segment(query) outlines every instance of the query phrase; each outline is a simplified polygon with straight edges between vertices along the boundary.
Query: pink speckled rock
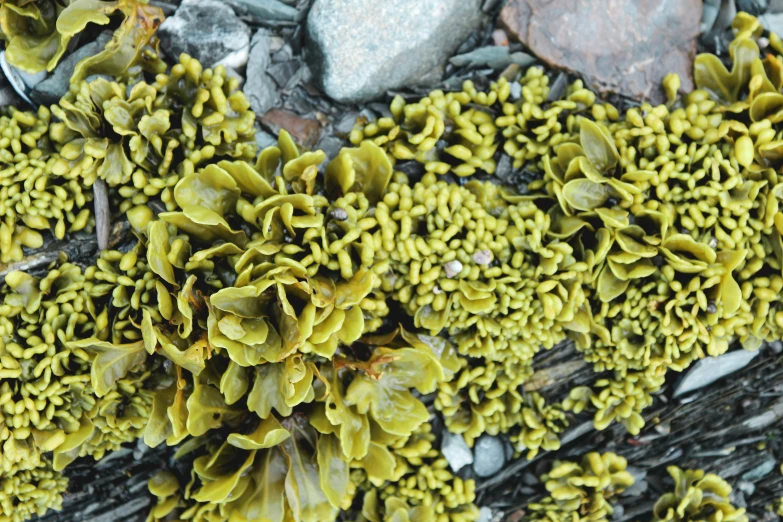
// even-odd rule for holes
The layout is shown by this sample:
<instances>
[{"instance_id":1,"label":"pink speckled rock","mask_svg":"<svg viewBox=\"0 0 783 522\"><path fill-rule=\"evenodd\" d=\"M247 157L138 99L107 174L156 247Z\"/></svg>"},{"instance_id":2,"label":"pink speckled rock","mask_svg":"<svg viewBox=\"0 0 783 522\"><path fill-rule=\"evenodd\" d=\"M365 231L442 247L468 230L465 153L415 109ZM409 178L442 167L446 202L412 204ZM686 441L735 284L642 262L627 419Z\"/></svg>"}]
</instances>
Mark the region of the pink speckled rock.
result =
<instances>
[{"instance_id":1,"label":"pink speckled rock","mask_svg":"<svg viewBox=\"0 0 783 522\"><path fill-rule=\"evenodd\" d=\"M702 0L509 0L500 15L500 21L510 35L525 44L534 54L554 67L567 69L582 75L590 86L602 92L615 92L637 99L660 103L665 99L660 83L667 73L674 72L680 75L683 91L692 90L692 67L702 11Z\"/></svg>"}]
</instances>

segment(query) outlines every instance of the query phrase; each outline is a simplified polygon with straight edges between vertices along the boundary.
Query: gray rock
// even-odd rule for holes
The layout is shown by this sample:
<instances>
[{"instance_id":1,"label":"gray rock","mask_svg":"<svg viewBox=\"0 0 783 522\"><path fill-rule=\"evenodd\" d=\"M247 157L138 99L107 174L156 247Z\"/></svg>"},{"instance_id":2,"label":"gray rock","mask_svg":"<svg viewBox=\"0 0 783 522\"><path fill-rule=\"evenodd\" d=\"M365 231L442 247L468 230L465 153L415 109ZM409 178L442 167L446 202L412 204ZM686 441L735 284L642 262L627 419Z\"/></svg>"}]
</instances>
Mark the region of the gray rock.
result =
<instances>
[{"instance_id":1,"label":"gray rock","mask_svg":"<svg viewBox=\"0 0 783 522\"><path fill-rule=\"evenodd\" d=\"M451 58L450 62L457 66L464 66L477 67L486 66L496 70L503 69L513 63L522 66L526 66L531 64L535 61L534 57L525 53L521 52L510 53L509 48L505 46L485 46L473 50L467 53L458 55Z\"/></svg>"},{"instance_id":2,"label":"gray rock","mask_svg":"<svg viewBox=\"0 0 783 522\"><path fill-rule=\"evenodd\" d=\"M334 130L339 133L346 135L350 133L353 128L356 124L359 113L355 111L351 111L344 114L334 125Z\"/></svg>"},{"instance_id":3,"label":"gray rock","mask_svg":"<svg viewBox=\"0 0 783 522\"><path fill-rule=\"evenodd\" d=\"M585 421L579 425L566 431L561 438L561 445L564 446L569 443L580 438L594 430L594 423L591 421Z\"/></svg>"},{"instance_id":4,"label":"gray rock","mask_svg":"<svg viewBox=\"0 0 783 522\"><path fill-rule=\"evenodd\" d=\"M702 388L745 367L758 355L759 351L736 350L717 357L708 357L693 364L686 374L680 379L675 387L673 396L677 397Z\"/></svg>"},{"instance_id":5,"label":"gray rock","mask_svg":"<svg viewBox=\"0 0 783 522\"><path fill-rule=\"evenodd\" d=\"M635 482L640 482L644 480L647 476L647 470L631 465L626 467L626 471L632 475Z\"/></svg>"},{"instance_id":6,"label":"gray rock","mask_svg":"<svg viewBox=\"0 0 783 522\"><path fill-rule=\"evenodd\" d=\"M246 75L247 79L244 90L252 109L258 116L262 116L270 109L279 105L280 101L280 96L277 85L267 73L267 69L270 65L270 41L268 32L260 28L254 35L250 47L250 55L247 66Z\"/></svg>"},{"instance_id":7,"label":"gray rock","mask_svg":"<svg viewBox=\"0 0 783 522\"><path fill-rule=\"evenodd\" d=\"M645 480L640 480L642 481L637 481L631 486L624 491L621 495L626 497L637 498L641 497L649 488L649 483Z\"/></svg>"},{"instance_id":8,"label":"gray rock","mask_svg":"<svg viewBox=\"0 0 783 522\"><path fill-rule=\"evenodd\" d=\"M625 514L625 510L623 505L618 503L614 506L612 516L612 520L618 521L623 519L623 518Z\"/></svg>"},{"instance_id":9,"label":"gray rock","mask_svg":"<svg viewBox=\"0 0 783 522\"><path fill-rule=\"evenodd\" d=\"M11 105L16 105L22 100L30 105L34 105L29 96L29 90L25 84L20 74L20 71L13 67L7 62L4 50L0 54L0 67L2 70L4 78L0 78L0 83L2 87L0 91L0 99L2 99L2 106Z\"/></svg>"},{"instance_id":10,"label":"gray rock","mask_svg":"<svg viewBox=\"0 0 783 522\"><path fill-rule=\"evenodd\" d=\"M327 161L332 159L337 156L339 152L343 145L343 141L339 138L335 136L324 136L319 142L316 148L323 151L327 157Z\"/></svg>"},{"instance_id":11,"label":"gray rock","mask_svg":"<svg viewBox=\"0 0 783 522\"><path fill-rule=\"evenodd\" d=\"M298 12L295 8L285 4L278 0L235 0L235 2L245 8L249 14L268 20L283 21L293 21L296 19Z\"/></svg>"},{"instance_id":12,"label":"gray rock","mask_svg":"<svg viewBox=\"0 0 783 522\"><path fill-rule=\"evenodd\" d=\"M485 250L481 250L474 252L472 256L472 260L477 264L481 266L485 266L490 264L493 258L492 252L487 249L483 249Z\"/></svg>"},{"instance_id":13,"label":"gray rock","mask_svg":"<svg viewBox=\"0 0 783 522\"><path fill-rule=\"evenodd\" d=\"M756 487L754 483L741 480L736 484L736 488L743 492L747 497L752 496L755 492Z\"/></svg>"},{"instance_id":14,"label":"gray rock","mask_svg":"<svg viewBox=\"0 0 783 522\"><path fill-rule=\"evenodd\" d=\"M484 506L479 509L479 517L478 522L492 522L494 517L493 516L493 512L491 508Z\"/></svg>"},{"instance_id":15,"label":"gray rock","mask_svg":"<svg viewBox=\"0 0 783 522\"><path fill-rule=\"evenodd\" d=\"M720 7L720 0L705 0L703 7L702 20L701 18L700 31L703 33L709 32L712 28L718 15Z\"/></svg>"},{"instance_id":16,"label":"gray rock","mask_svg":"<svg viewBox=\"0 0 783 522\"><path fill-rule=\"evenodd\" d=\"M471 465L474 461L473 454L461 434L453 434L447 430L444 430L442 435L441 452L448 462L453 471L456 472L463 468L466 465Z\"/></svg>"},{"instance_id":17,"label":"gray rock","mask_svg":"<svg viewBox=\"0 0 783 522\"><path fill-rule=\"evenodd\" d=\"M240 20L229 6L217 0L184 0L173 17L167 18L160 26L157 33L163 50L171 59L176 60L183 52L199 60L204 67L212 67L220 63L237 68L242 66L247 59L250 41L250 30L246 24Z\"/></svg>"},{"instance_id":18,"label":"gray rock","mask_svg":"<svg viewBox=\"0 0 783 522\"><path fill-rule=\"evenodd\" d=\"M776 460L770 456L770 457L762 462L758 465L743 474L741 477L742 481L753 482L759 481L773 471L776 467Z\"/></svg>"},{"instance_id":19,"label":"gray rock","mask_svg":"<svg viewBox=\"0 0 783 522\"><path fill-rule=\"evenodd\" d=\"M778 34L778 35L783 34L783 12L779 12L777 13L769 13L759 17L760 20L765 29Z\"/></svg>"},{"instance_id":20,"label":"gray rock","mask_svg":"<svg viewBox=\"0 0 783 522\"><path fill-rule=\"evenodd\" d=\"M528 486L534 487L539 485L539 478L534 474L529 471L522 474L522 482Z\"/></svg>"},{"instance_id":21,"label":"gray rock","mask_svg":"<svg viewBox=\"0 0 783 522\"><path fill-rule=\"evenodd\" d=\"M38 73L34 74L28 73L18 69L18 73L24 83L28 88L32 88L46 78L48 74L47 71L42 71Z\"/></svg>"},{"instance_id":22,"label":"gray rock","mask_svg":"<svg viewBox=\"0 0 783 522\"><path fill-rule=\"evenodd\" d=\"M783 0L769 0L768 7L767 9L768 13L783 13Z\"/></svg>"},{"instance_id":23,"label":"gray rock","mask_svg":"<svg viewBox=\"0 0 783 522\"><path fill-rule=\"evenodd\" d=\"M481 9L482 0L315 0L307 19L307 54L310 67L325 93L337 101L354 102L371 99L398 87L438 81L446 60L480 23L483 16Z\"/></svg>"},{"instance_id":24,"label":"gray rock","mask_svg":"<svg viewBox=\"0 0 783 522\"><path fill-rule=\"evenodd\" d=\"M753 416L743 421L741 425L750 430L758 430L763 429L783 419L783 400L779 399L762 413Z\"/></svg>"},{"instance_id":25,"label":"gray rock","mask_svg":"<svg viewBox=\"0 0 783 522\"><path fill-rule=\"evenodd\" d=\"M112 32L108 31L101 32L96 40L83 46L68 56L57 65L54 70L52 75L34 86L30 94L31 99L36 103L40 105L50 105L58 102L60 98L68 92L71 77L76 66L81 60L89 56L93 56L101 51L112 37Z\"/></svg>"},{"instance_id":26,"label":"gray rock","mask_svg":"<svg viewBox=\"0 0 783 522\"><path fill-rule=\"evenodd\" d=\"M255 137L258 148L259 151L273 145L277 145L277 139L273 135L262 130L257 130Z\"/></svg>"},{"instance_id":27,"label":"gray rock","mask_svg":"<svg viewBox=\"0 0 783 522\"><path fill-rule=\"evenodd\" d=\"M0 88L0 106L5 107L11 105L16 106L20 105L23 101L22 99L10 85L3 85Z\"/></svg>"},{"instance_id":28,"label":"gray rock","mask_svg":"<svg viewBox=\"0 0 783 522\"><path fill-rule=\"evenodd\" d=\"M476 473L479 477L488 477L496 473L502 469L505 463L505 451L503 441L498 437L487 435L483 435L477 440L474 450L475 455L474 459L473 468Z\"/></svg>"},{"instance_id":29,"label":"gray rock","mask_svg":"<svg viewBox=\"0 0 783 522\"><path fill-rule=\"evenodd\" d=\"M447 278L453 278L462 271L463 267L462 263L457 260L453 260L444 264L443 267Z\"/></svg>"},{"instance_id":30,"label":"gray rock","mask_svg":"<svg viewBox=\"0 0 783 522\"><path fill-rule=\"evenodd\" d=\"M513 100L518 100L521 98L522 86L519 82L512 82L511 84L510 95Z\"/></svg>"},{"instance_id":31,"label":"gray rock","mask_svg":"<svg viewBox=\"0 0 783 522\"><path fill-rule=\"evenodd\" d=\"M268 74L272 77L277 85L281 88L286 87L289 81L300 68L301 64L298 60L291 60L289 61L283 62L271 65L267 70Z\"/></svg>"}]
</instances>

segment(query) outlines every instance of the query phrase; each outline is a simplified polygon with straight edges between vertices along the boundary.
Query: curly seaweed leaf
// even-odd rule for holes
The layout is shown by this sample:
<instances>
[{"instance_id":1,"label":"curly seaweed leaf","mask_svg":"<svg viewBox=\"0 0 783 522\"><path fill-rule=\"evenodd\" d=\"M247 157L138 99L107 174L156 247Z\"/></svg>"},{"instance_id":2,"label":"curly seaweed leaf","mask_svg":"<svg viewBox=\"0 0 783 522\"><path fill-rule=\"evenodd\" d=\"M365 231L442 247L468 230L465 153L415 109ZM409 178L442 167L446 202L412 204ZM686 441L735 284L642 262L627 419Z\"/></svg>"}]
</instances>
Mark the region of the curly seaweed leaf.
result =
<instances>
[{"instance_id":1,"label":"curly seaweed leaf","mask_svg":"<svg viewBox=\"0 0 783 522\"><path fill-rule=\"evenodd\" d=\"M329 502L334 508L339 509L348 489L350 481L349 472L349 466L340 447L340 442L335 435L322 435L318 438L317 447L317 460L319 471L319 485Z\"/></svg>"},{"instance_id":2,"label":"curly seaweed leaf","mask_svg":"<svg viewBox=\"0 0 783 522\"><path fill-rule=\"evenodd\" d=\"M305 446L310 444L305 440L307 436L300 428L296 428L295 433L283 442L283 448L289 461L289 468L285 481L286 496L295 522L318 522L332 519L335 511L321 487L321 479L317 463L312 451L308 451Z\"/></svg>"},{"instance_id":3,"label":"curly seaweed leaf","mask_svg":"<svg viewBox=\"0 0 783 522\"><path fill-rule=\"evenodd\" d=\"M355 406L359 414L370 413L383 430L396 435L407 436L430 417L426 407L408 390L414 387L418 389L432 389L434 381L438 380L432 369L430 356L412 348L394 350L380 347L374 353L367 365L381 378L374 378L366 373L359 374L351 383L346 392L345 400L346 404ZM422 372L422 368L429 369Z\"/></svg>"},{"instance_id":4,"label":"curly seaweed leaf","mask_svg":"<svg viewBox=\"0 0 783 522\"><path fill-rule=\"evenodd\" d=\"M78 430L72 433L68 434L62 444L54 450L53 467L55 471L61 471L78 457L80 447L92 437L95 429L93 424L90 419L85 416L81 421Z\"/></svg>"},{"instance_id":5,"label":"curly seaweed leaf","mask_svg":"<svg viewBox=\"0 0 783 522\"><path fill-rule=\"evenodd\" d=\"M187 400L187 410L188 414L186 424L187 430L189 434L196 437L204 434L213 429L219 428L225 423L239 416L241 412L229 408L219 390L207 384L203 384L196 381L193 392Z\"/></svg>"},{"instance_id":6,"label":"curly seaweed leaf","mask_svg":"<svg viewBox=\"0 0 783 522\"><path fill-rule=\"evenodd\" d=\"M95 353L91 366L91 380L93 388L97 396L101 397L110 392L116 382L127 375L129 371L143 364L147 357L143 341L129 344L114 344L94 338L85 339L69 342L68 347L72 349L79 348Z\"/></svg>"},{"instance_id":7,"label":"curly seaweed leaf","mask_svg":"<svg viewBox=\"0 0 783 522\"><path fill-rule=\"evenodd\" d=\"M694 61L694 81L697 88L707 90L713 98L725 103L731 103L737 101L741 91L747 84L750 79L751 64L758 59L759 53L758 45L751 39L738 40L733 48L733 65L730 73L718 58L711 54L699 54Z\"/></svg>"},{"instance_id":8,"label":"curly seaweed leaf","mask_svg":"<svg viewBox=\"0 0 783 522\"><path fill-rule=\"evenodd\" d=\"M619 160L619 154L616 148L611 135L605 127L586 118L580 118L580 142L585 154L595 168L600 173L606 172L612 170L617 164Z\"/></svg>"},{"instance_id":9,"label":"curly seaweed leaf","mask_svg":"<svg viewBox=\"0 0 783 522\"><path fill-rule=\"evenodd\" d=\"M237 520L242 522L260 520L272 522L283 522L286 509L286 477L289 467L284 454L278 447L273 447L267 450L259 450L255 464L249 474L253 482L252 486L248 487L243 495L235 501Z\"/></svg>"},{"instance_id":10,"label":"curly seaweed leaf","mask_svg":"<svg viewBox=\"0 0 783 522\"><path fill-rule=\"evenodd\" d=\"M227 439L228 443L238 448L249 450L265 449L275 447L290 436L289 432L283 428L274 416L270 417L260 422L255 430L250 434L246 435L235 433L230 434Z\"/></svg>"},{"instance_id":11,"label":"curly seaweed leaf","mask_svg":"<svg viewBox=\"0 0 783 522\"><path fill-rule=\"evenodd\" d=\"M363 141L358 148L344 148L327 166L325 179L327 190L332 193L363 192L371 203L375 203L380 200L390 180L393 171L391 163L383 150L370 141Z\"/></svg>"}]
</instances>

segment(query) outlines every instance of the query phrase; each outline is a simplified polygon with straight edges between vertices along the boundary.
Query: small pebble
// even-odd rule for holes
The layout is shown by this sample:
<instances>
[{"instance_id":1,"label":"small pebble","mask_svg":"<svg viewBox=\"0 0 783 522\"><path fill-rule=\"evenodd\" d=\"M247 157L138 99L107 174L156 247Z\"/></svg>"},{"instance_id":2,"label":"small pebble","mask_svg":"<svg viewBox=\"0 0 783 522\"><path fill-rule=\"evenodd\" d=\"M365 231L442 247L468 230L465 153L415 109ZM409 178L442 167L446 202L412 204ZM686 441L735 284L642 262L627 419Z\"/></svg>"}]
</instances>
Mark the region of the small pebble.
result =
<instances>
[{"instance_id":1,"label":"small pebble","mask_svg":"<svg viewBox=\"0 0 783 522\"><path fill-rule=\"evenodd\" d=\"M442 437L441 452L448 462L453 471L456 472L463 468L464 466L472 464L474 460L473 454L461 434L454 434L444 429Z\"/></svg>"},{"instance_id":2,"label":"small pebble","mask_svg":"<svg viewBox=\"0 0 783 522\"><path fill-rule=\"evenodd\" d=\"M487 435L482 435L475 444L474 452L475 454L473 468L476 473L479 477L487 477L496 473L502 469L505 463L505 451L503 441L498 437Z\"/></svg>"},{"instance_id":3,"label":"small pebble","mask_svg":"<svg viewBox=\"0 0 783 522\"><path fill-rule=\"evenodd\" d=\"M531 486L537 486L539 481L537 477L532 473L531 472L527 472L522 475L522 480L526 485Z\"/></svg>"},{"instance_id":4,"label":"small pebble","mask_svg":"<svg viewBox=\"0 0 783 522\"><path fill-rule=\"evenodd\" d=\"M341 208L336 208L331 211L330 215L335 219L340 221L344 221L348 218L348 214L346 210Z\"/></svg>"},{"instance_id":5,"label":"small pebble","mask_svg":"<svg viewBox=\"0 0 783 522\"><path fill-rule=\"evenodd\" d=\"M737 483L736 487L741 491L748 497L752 496L754 494L756 486L751 482L749 482L742 480Z\"/></svg>"},{"instance_id":6,"label":"small pebble","mask_svg":"<svg viewBox=\"0 0 783 522\"><path fill-rule=\"evenodd\" d=\"M506 33L503 29L496 29L492 34L492 38L494 45L499 46L508 46L509 44L508 37Z\"/></svg>"},{"instance_id":7,"label":"small pebble","mask_svg":"<svg viewBox=\"0 0 783 522\"><path fill-rule=\"evenodd\" d=\"M493 522L493 511L485 506L480 508L479 513L479 517L478 522Z\"/></svg>"},{"instance_id":8,"label":"small pebble","mask_svg":"<svg viewBox=\"0 0 783 522\"><path fill-rule=\"evenodd\" d=\"M522 86L519 82L515 81L510 83L510 95L511 99L515 100L519 100L521 96L522 90Z\"/></svg>"},{"instance_id":9,"label":"small pebble","mask_svg":"<svg viewBox=\"0 0 783 522\"><path fill-rule=\"evenodd\" d=\"M452 278L459 274L462 270L463 266L461 262L457 260L453 260L446 263L443 267L448 278Z\"/></svg>"},{"instance_id":10,"label":"small pebble","mask_svg":"<svg viewBox=\"0 0 783 522\"><path fill-rule=\"evenodd\" d=\"M485 266L490 264L492 260L492 252L486 249L484 250L477 251L473 254L472 258L475 263L482 266Z\"/></svg>"}]
</instances>

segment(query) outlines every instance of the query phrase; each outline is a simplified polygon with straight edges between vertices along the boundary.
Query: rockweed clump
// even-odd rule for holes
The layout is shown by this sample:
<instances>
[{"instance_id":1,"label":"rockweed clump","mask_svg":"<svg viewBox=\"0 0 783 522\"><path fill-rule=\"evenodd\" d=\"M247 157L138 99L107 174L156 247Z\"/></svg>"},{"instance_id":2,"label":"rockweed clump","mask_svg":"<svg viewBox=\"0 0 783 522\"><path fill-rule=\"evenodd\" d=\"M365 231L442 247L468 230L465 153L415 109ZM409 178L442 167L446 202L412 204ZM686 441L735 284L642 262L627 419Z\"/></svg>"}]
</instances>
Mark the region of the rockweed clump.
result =
<instances>
[{"instance_id":1,"label":"rockweed clump","mask_svg":"<svg viewBox=\"0 0 783 522\"><path fill-rule=\"evenodd\" d=\"M275 145L258 152L253 139L254 116L236 81L184 54L169 71L156 56L148 34L139 47L145 67L131 59L112 80L75 74L69 93L54 107L29 113L7 108L0 118L0 258L7 263L42 245L47 229L59 238L95 227L90 188L99 181L108 185L111 203L128 219L136 238L83 267L61 258L41 274L9 273L0 292L0 475L2 516L16 521L59 505L65 482L59 471L80 456L99 457L140 436L149 445L177 445L192 469L185 477L163 470L148 485L158 500L149 520L335 520L340 510L355 509L368 521L407 519L462 522L478 520L474 482L450 473L420 395L432 393L448 428L471 443L483 433L507 434L517 453L528 457L560 448L559 436L573 415L590 409L599 430L616 421L637 435L645 423L642 415L671 370L679 372L703 356L723 354L735 340L748 350L783 337L783 228L779 107L783 98L780 56L758 57L759 21L741 13L734 22L733 69L728 72L715 56L700 55L695 67L696 90L679 98L679 78L666 77L667 104L629 109L624 115L576 82L551 102L547 76L537 67L519 77L521 97L512 100L510 81L502 78L481 92L469 81L459 93L434 92L416 103L394 98L390 118L356 124L347 147L324 167L325 152L301 150L284 130ZM529 507L531 519L607 519L615 496L634 483L622 457L589 453L580 463L560 462L543 478L550 495ZM548 403L544 395L524 390L536 354L569 338L603 378L572 390L563 403ZM678 489L655 504L655 520L702 519L706 510L720 509L728 519L744 522L743 513L728 504L725 483L711 475L672 468ZM501 154L536 175L520 194L491 181ZM420 162L425 173L417 183L394 168L404 161ZM780 38L769 35L770 47L783 54ZM12 15L9 1L0 8L0 21ZM10 47L21 37L4 33ZM392 306L409 317L393 317Z\"/></svg>"}]
</instances>

